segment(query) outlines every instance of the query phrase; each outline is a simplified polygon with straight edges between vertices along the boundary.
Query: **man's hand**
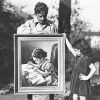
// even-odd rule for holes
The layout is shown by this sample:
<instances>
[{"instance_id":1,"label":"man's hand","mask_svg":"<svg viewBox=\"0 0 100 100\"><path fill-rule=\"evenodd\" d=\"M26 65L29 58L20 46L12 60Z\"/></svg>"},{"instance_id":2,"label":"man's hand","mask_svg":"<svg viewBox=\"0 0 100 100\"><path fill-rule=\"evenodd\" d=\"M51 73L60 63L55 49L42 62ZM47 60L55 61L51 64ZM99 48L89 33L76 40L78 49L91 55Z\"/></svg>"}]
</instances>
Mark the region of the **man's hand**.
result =
<instances>
[{"instance_id":1,"label":"man's hand","mask_svg":"<svg viewBox=\"0 0 100 100\"><path fill-rule=\"evenodd\" d=\"M46 31L42 30L41 31L37 31L36 35L37 34L50 34Z\"/></svg>"}]
</instances>

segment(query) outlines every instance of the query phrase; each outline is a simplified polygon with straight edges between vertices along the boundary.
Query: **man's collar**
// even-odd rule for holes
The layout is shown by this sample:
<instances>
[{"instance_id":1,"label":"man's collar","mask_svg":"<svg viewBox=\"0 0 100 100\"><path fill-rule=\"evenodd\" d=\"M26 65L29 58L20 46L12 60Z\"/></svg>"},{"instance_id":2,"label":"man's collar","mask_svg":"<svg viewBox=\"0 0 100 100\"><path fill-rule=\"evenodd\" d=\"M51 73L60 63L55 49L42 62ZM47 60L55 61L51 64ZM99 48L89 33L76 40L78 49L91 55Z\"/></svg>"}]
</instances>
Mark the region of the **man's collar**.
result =
<instances>
[{"instance_id":1,"label":"man's collar","mask_svg":"<svg viewBox=\"0 0 100 100\"><path fill-rule=\"evenodd\" d=\"M47 26L51 24L49 22L47 18L45 25L43 26ZM39 24L38 20L34 20L35 26L38 24Z\"/></svg>"}]
</instances>

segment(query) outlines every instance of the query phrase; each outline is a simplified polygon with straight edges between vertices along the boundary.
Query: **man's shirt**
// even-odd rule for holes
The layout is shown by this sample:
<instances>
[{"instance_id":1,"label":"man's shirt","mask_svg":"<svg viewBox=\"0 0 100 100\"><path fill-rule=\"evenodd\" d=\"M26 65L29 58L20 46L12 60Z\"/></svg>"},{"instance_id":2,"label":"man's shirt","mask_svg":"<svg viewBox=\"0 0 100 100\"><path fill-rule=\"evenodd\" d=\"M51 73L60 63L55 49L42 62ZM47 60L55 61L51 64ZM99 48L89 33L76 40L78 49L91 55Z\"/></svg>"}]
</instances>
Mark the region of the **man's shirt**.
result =
<instances>
[{"instance_id":1,"label":"man's shirt","mask_svg":"<svg viewBox=\"0 0 100 100\"><path fill-rule=\"evenodd\" d=\"M22 24L19 28L18 26L17 33L18 34L56 34L57 32L57 28L55 24L53 24L55 23L47 19L47 21L45 25L41 25L38 21L34 21L33 19L31 20L29 20L24 23L26 24Z\"/></svg>"}]
</instances>

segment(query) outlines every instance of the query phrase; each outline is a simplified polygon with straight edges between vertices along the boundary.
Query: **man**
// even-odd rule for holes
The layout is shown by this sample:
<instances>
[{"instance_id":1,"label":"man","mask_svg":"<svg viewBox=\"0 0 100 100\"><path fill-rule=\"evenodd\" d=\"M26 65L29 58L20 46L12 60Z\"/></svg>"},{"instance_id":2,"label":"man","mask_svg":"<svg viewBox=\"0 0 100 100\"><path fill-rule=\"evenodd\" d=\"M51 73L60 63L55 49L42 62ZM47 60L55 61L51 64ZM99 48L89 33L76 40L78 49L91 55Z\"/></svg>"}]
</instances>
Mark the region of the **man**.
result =
<instances>
[{"instance_id":1,"label":"man","mask_svg":"<svg viewBox=\"0 0 100 100\"><path fill-rule=\"evenodd\" d=\"M53 34L57 33L57 28L55 24L51 21L47 19L48 9L47 5L43 3L39 2L40 3L37 3L34 10L35 10L36 19L34 18L31 20L26 21L24 25L23 23L19 28L18 26L17 33L18 34Z\"/></svg>"},{"instance_id":2,"label":"man","mask_svg":"<svg viewBox=\"0 0 100 100\"><path fill-rule=\"evenodd\" d=\"M17 33L18 34L56 34L57 32L57 28L55 24L51 21L47 19L48 9L47 5L43 3L39 2L36 4L34 11L35 9L35 13L37 20L34 19L34 18L31 20L25 22L25 24L22 24L19 28L18 26ZM50 99L49 96L50 95L44 95L46 94L42 95L32 95L32 100L50 100ZM51 97L53 97L53 95L50 96ZM54 99L52 98L51 98L52 100ZM29 94L28 96L30 96Z\"/></svg>"}]
</instances>

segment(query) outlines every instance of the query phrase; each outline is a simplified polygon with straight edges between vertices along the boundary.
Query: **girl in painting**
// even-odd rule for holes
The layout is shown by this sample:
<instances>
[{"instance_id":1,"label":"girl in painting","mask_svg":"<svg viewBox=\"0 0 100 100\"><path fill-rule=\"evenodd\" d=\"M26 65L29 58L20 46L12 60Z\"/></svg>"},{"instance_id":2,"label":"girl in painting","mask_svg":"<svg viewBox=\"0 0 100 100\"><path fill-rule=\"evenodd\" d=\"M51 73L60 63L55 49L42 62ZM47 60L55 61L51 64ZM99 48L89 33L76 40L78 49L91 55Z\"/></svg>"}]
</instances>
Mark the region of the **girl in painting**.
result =
<instances>
[{"instance_id":1,"label":"girl in painting","mask_svg":"<svg viewBox=\"0 0 100 100\"><path fill-rule=\"evenodd\" d=\"M33 50L32 55L32 57L36 64L34 64L31 63L32 66L33 64L34 71L35 72L36 72L41 75L42 75L45 81L46 85L50 85L48 86L53 85L57 85L57 76L55 72L54 67L50 60L46 59L47 55L47 52L42 49L36 48L38 49Z\"/></svg>"}]
</instances>

